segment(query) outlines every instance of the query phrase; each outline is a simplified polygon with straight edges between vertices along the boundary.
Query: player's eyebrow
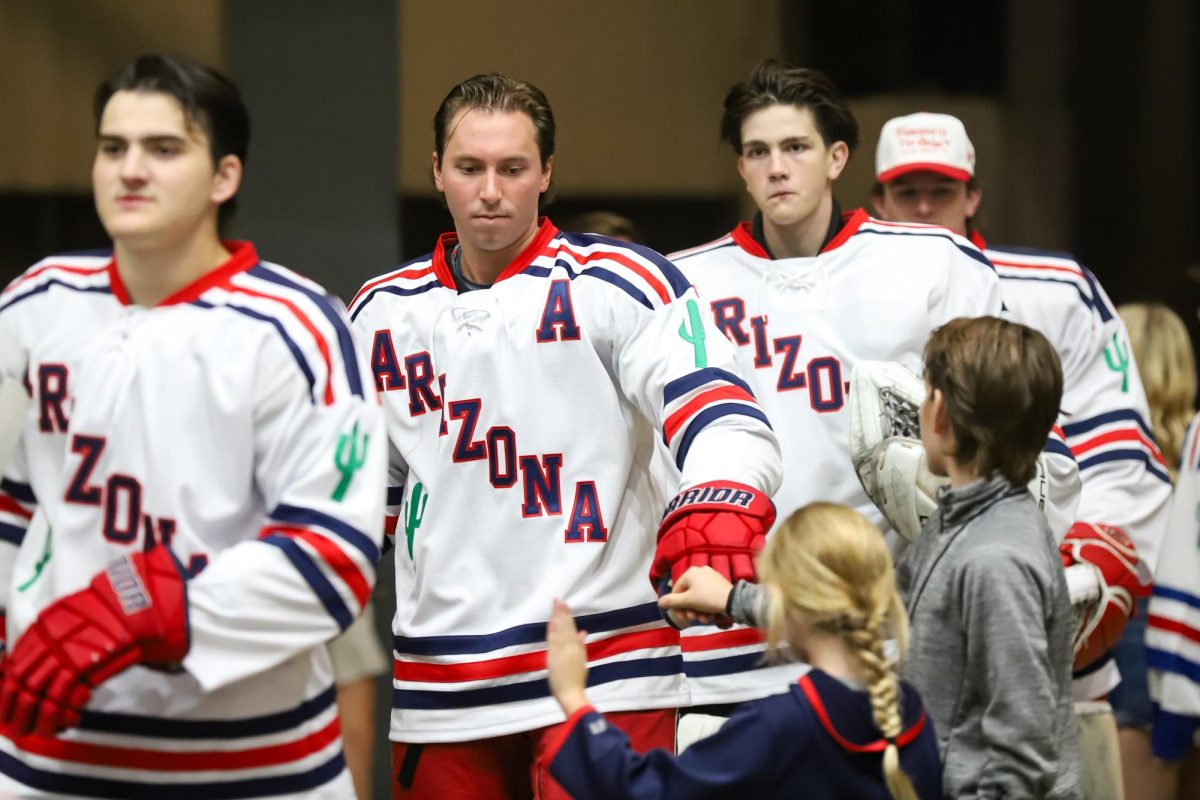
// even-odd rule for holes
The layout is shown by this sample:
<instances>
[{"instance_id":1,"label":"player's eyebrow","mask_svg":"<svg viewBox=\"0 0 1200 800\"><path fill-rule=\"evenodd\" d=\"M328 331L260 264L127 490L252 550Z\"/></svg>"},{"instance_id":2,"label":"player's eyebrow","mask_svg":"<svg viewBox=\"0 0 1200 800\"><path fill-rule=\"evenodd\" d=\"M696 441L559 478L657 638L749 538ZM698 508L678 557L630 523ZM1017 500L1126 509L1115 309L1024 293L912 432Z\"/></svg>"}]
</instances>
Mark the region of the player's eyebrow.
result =
<instances>
[{"instance_id":1,"label":"player's eyebrow","mask_svg":"<svg viewBox=\"0 0 1200 800\"><path fill-rule=\"evenodd\" d=\"M153 134L146 136L136 137L132 137L133 141L137 141L147 145L177 143L186 143L188 139L177 134L164 134ZM119 134L113 133L100 132L97 137L99 142L104 143L108 142L115 143L128 143L132 139Z\"/></svg>"}]
</instances>

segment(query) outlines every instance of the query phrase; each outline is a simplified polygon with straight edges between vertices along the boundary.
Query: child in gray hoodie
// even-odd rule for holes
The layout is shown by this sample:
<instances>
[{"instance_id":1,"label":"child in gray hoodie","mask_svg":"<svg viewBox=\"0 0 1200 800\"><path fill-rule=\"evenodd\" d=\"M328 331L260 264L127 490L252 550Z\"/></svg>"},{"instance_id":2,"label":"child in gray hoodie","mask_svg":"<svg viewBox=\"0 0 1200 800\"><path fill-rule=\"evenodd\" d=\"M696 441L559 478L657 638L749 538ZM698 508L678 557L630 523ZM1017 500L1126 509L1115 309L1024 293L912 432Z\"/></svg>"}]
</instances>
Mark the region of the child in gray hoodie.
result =
<instances>
[{"instance_id":1,"label":"child in gray hoodie","mask_svg":"<svg viewBox=\"0 0 1200 800\"><path fill-rule=\"evenodd\" d=\"M1063 387L1059 359L1049 342L1034 329L996 318L954 319L934 332L925 348L926 397L920 412L921 437L930 471L950 479L938 506L898 566L898 584L912 622L912 639L905 674L925 699L939 735L945 797L1074 798L1079 796L1078 732L1071 699L1072 611L1056 541L1026 487L1058 411Z\"/></svg>"}]
</instances>

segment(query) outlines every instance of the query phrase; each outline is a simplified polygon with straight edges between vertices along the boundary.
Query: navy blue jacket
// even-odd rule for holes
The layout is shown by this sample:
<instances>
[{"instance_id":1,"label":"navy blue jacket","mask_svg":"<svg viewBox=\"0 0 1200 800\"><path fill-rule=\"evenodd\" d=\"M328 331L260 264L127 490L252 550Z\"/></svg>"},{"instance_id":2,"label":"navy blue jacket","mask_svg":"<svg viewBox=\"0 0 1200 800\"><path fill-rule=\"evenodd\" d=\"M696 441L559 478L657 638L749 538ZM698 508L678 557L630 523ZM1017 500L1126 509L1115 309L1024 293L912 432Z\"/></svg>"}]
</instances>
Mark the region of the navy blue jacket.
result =
<instances>
[{"instance_id":1,"label":"navy blue jacket","mask_svg":"<svg viewBox=\"0 0 1200 800\"><path fill-rule=\"evenodd\" d=\"M626 735L590 708L580 710L569 720L550 767L551 774L576 798L633 798L637 800L699 798L851 798L865 800L890 798L882 776L883 742L873 720L866 691L856 691L820 670L812 670L786 693L742 704L717 734L696 743L678 757L657 749L643 756L631 751ZM921 798L941 798L941 770L936 735L916 689L903 683L904 732L898 739L901 763Z\"/></svg>"}]
</instances>

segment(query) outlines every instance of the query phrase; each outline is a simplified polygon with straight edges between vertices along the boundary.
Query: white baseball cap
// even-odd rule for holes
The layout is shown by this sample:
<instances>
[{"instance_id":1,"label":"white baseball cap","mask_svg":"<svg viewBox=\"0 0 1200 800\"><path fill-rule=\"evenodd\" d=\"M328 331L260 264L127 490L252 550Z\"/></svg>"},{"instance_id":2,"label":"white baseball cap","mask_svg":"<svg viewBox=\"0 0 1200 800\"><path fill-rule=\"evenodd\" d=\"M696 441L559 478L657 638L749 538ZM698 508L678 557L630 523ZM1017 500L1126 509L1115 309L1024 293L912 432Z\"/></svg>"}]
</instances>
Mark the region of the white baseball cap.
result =
<instances>
[{"instance_id":1,"label":"white baseball cap","mask_svg":"<svg viewBox=\"0 0 1200 800\"><path fill-rule=\"evenodd\" d=\"M975 151L962 122L954 116L943 114L921 112L891 119L883 125L876 153L876 177L879 182L886 183L903 174L918 171L932 171L960 181L968 181L975 173Z\"/></svg>"}]
</instances>

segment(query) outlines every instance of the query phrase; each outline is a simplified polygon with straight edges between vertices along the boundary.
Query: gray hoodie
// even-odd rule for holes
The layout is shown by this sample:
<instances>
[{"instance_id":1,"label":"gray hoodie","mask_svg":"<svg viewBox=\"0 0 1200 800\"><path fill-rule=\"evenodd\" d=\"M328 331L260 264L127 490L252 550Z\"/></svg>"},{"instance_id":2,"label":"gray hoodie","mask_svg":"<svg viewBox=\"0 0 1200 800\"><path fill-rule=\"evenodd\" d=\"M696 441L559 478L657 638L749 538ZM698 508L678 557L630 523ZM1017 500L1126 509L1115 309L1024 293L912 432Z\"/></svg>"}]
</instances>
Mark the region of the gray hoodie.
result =
<instances>
[{"instance_id":1,"label":"gray hoodie","mask_svg":"<svg viewBox=\"0 0 1200 800\"><path fill-rule=\"evenodd\" d=\"M1078 731L1071 698L1072 611L1057 546L1041 512L1026 489L1014 486L998 474L954 490L943 490L938 508L898 566L898 583L912 622L911 646L904 673L923 696L937 730L944 766L944 796L958 798L1079 798Z\"/></svg>"}]
</instances>

